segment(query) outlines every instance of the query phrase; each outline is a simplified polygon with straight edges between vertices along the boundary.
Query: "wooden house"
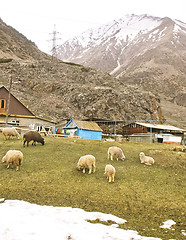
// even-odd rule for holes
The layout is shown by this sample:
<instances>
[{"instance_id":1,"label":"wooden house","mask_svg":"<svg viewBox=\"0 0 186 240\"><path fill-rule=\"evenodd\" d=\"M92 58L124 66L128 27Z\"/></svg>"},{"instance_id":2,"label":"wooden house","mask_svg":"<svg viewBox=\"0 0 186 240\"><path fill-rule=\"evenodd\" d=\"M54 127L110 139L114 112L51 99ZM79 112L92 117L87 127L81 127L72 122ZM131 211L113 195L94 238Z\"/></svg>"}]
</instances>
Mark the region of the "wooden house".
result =
<instances>
[{"instance_id":1,"label":"wooden house","mask_svg":"<svg viewBox=\"0 0 186 240\"><path fill-rule=\"evenodd\" d=\"M10 92L10 99L8 117L8 124L19 126L29 127L34 129L35 128L43 126L43 127L48 126L54 125L55 124L50 121L36 116L22 103L12 94ZM0 122L1 124L5 124L6 120L7 108L8 107L9 91L3 86L1 87L0 88Z\"/></svg>"},{"instance_id":2,"label":"wooden house","mask_svg":"<svg viewBox=\"0 0 186 240\"><path fill-rule=\"evenodd\" d=\"M64 133L66 136L77 137L83 139L101 140L102 140L102 130L98 125L97 123L93 122L82 121L76 120L70 120L66 125L64 128Z\"/></svg>"},{"instance_id":3,"label":"wooden house","mask_svg":"<svg viewBox=\"0 0 186 240\"><path fill-rule=\"evenodd\" d=\"M123 126L123 135L128 137L127 138L132 141L133 140L139 142L154 142L167 143L180 144L183 142L185 130L171 125L155 124L139 122L134 122Z\"/></svg>"}]
</instances>

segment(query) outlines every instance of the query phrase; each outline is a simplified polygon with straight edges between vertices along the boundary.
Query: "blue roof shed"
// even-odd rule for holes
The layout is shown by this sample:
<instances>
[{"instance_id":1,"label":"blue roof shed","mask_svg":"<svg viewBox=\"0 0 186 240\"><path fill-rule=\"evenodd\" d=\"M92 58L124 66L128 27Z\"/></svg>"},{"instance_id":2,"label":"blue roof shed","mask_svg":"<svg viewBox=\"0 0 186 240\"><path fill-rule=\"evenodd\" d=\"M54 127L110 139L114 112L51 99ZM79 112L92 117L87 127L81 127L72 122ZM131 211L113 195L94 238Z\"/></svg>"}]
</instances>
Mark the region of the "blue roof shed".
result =
<instances>
[{"instance_id":1,"label":"blue roof shed","mask_svg":"<svg viewBox=\"0 0 186 240\"><path fill-rule=\"evenodd\" d=\"M74 120L70 120L66 125L64 128L64 134L73 137L78 137L82 139L103 140L102 139L102 130L98 125L97 123L93 122L84 121Z\"/></svg>"}]
</instances>

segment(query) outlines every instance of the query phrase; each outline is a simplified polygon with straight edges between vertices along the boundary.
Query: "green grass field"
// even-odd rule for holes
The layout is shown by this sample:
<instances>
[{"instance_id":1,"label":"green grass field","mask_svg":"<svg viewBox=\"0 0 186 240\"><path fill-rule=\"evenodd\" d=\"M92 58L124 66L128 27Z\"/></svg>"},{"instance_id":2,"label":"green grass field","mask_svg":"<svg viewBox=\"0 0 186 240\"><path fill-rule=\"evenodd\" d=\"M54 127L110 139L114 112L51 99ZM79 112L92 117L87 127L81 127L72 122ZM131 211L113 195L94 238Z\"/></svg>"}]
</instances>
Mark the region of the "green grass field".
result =
<instances>
[{"instance_id":1,"label":"green grass field","mask_svg":"<svg viewBox=\"0 0 186 240\"><path fill-rule=\"evenodd\" d=\"M185 201L186 185L185 187L186 159L186 153L180 153L172 151L174 145L159 144L125 143L62 138L45 137L45 145L38 144L35 146L23 147L23 141L15 139L5 141L2 135L0 135L0 147L1 159L9 149L21 150L25 156L20 171L15 172L15 168L11 169L7 169L2 163L0 166L0 198L22 200L42 205L65 206L69 206L83 209L87 211L97 211L112 214L127 220L127 222L119 227L126 229L137 230L140 235L159 237L163 239L175 239L180 240L185 238L181 231L185 229L185 212L186 206ZM84 174L76 169L77 162L80 157L86 154L91 154L95 156L97 161L97 168L95 173L90 175ZM107 149L112 145L122 147L126 157L125 161L114 161L112 162L107 159ZM109 183L104 175L104 168L107 163L112 164L116 169L115 183ZM139 162L139 153L142 151L156 160L154 166L145 166ZM172 230L159 228L165 220L173 219L176 223Z\"/></svg>"}]
</instances>

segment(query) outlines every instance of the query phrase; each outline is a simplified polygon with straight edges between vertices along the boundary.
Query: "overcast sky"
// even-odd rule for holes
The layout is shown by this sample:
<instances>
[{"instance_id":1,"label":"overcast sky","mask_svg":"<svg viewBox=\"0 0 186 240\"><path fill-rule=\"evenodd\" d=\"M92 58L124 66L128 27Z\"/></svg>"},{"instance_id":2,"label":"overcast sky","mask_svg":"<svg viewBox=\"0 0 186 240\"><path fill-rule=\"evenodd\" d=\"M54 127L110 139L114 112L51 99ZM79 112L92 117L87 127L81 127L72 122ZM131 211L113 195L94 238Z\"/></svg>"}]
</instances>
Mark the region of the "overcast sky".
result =
<instances>
[{"instance_id":1,"label":"overcast sky","mask_svg":"<svg viewBox=\"0 0 186 240\"><path fill-rule=\"evenodd\" d=\"M57 44L83 32L90 28L96 28L115 19L118 19L128 14L137 14L135 15L147 14L158 17L168 17L179 20L186 23L186 0L53 0L49 1L43 0L2 0L0 6L0 17L5 23L13 27L29 39L36 43L37 46L43 51L49 51L52 47L52 42L54 27L58 33L56 36L57 40Z\"/></svg>"}]
</instances>

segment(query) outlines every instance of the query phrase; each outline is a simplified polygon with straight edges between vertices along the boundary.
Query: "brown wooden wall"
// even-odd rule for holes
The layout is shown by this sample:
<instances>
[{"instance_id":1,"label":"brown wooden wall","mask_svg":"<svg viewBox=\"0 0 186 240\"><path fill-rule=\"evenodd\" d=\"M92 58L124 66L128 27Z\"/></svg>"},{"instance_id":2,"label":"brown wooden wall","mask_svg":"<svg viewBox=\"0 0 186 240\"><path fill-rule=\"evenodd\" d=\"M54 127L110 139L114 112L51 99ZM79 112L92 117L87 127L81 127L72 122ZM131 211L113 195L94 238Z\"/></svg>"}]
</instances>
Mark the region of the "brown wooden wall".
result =
<instances>
[{"instance_id":1,"label":"brown wooden wall","mask_svg":"<svg viewBox=\"0 0 186 240\"><path fill-rule=\"evenodd\" d=\"M34 114L30 111L16 98L11 94L10 97L10 101L9 114L18 115L34 116ZM1 87L0 90L0 102L1 100L5 100L5 102L6 108L1 108L1 104L0 107L0 113L5 113L7 106L7 102L9 93L7 89L3 87Z\"/></svg>"},{"instance_id":2,"label":"brown wooden wall","mask_svg":"<svg viewBox=\"0 0 186 240\"><path fill-rule=\"evenodd\" d=\"M146 127L141 126L136 124L130 124L128 125L123 127L123 135L129 135L137 133L146 133L148 132Z\"/></svg>"}]
</instances>

